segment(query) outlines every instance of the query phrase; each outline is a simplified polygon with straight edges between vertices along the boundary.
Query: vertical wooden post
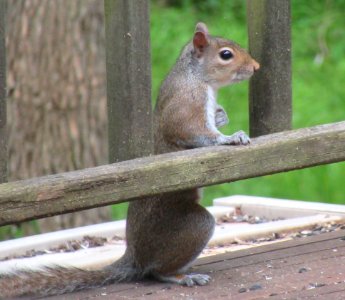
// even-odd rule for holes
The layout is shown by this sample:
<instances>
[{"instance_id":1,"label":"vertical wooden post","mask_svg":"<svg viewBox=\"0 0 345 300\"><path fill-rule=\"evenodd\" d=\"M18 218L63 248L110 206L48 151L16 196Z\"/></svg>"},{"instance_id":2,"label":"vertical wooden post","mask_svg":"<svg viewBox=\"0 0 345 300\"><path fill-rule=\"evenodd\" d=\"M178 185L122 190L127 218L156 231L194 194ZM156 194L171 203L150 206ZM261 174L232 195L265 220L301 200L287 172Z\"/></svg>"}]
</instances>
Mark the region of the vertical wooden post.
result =
<instances>
[{"instance_id":1,"label":"vertical wooden post","mask_svg":"<svg viewBox=\"0 0 345 300\"><path fill-rule=\"evenodd\" d=\"M290 0L247 0L247 13L249 36L249 50L253 57L260 63L261 67L258 73L250 81L249 101L250 115L250 136L257 136L290 129L292 120L291 57L290 11Z\"/></svg>"},{"instance_id":2,"label":"vertical wooden post","mask_svg":"<svg viewBox=\"0 0 345 300\"><path fill-rule=\"evenodd\" d=\"M149 0L136 1L120 0L105 0L106 57L107 77L108 114L109 158L110 162L116 162L149 155L153 152L152 123L151 86L150 34L149 21Z\"/></svg>"},{"instance_id":3,"label":"vertical wooden post","mask_svg":"<svg viewBox=\"0 0 345 300\"><path fill-rule=\"evenodd\" d=\"M6 7L6 0L0 0L0 183L7 181L7 159L8 161L7 152L7 135L6 124L7 120L6 113L6 60L5 37L5 29Z\"/></svg>"}]
</instances>

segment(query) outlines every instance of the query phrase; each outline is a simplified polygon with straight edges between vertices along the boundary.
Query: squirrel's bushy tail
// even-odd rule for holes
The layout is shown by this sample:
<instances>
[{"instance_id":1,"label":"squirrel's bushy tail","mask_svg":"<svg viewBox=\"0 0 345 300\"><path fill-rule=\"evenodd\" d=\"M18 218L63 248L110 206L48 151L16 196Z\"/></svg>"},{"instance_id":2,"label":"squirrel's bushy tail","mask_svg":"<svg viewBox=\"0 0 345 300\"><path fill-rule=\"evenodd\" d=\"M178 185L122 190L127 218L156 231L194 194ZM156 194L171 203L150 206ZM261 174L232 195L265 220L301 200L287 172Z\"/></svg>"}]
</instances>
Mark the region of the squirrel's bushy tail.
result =
<instances>
[{"instance_id":1,"label":"squirrel's bushy tail","mask_svg":"<svg viewBox=\"0 0 345 300\"><path fill-rule=\"evenodd\" d=\"M45 267L41 270L37 271L27 270L21 270L6 274L0 274L0 299L4 299L23 296L46 296L57 295L76 291L86 289L98 287L115 282L121 282L130 281L138 277L137 272L132 263L124 256L110 266L100 270L83 270L78 268L60 267L62 266Z\"/></svg>"}]
</instances>

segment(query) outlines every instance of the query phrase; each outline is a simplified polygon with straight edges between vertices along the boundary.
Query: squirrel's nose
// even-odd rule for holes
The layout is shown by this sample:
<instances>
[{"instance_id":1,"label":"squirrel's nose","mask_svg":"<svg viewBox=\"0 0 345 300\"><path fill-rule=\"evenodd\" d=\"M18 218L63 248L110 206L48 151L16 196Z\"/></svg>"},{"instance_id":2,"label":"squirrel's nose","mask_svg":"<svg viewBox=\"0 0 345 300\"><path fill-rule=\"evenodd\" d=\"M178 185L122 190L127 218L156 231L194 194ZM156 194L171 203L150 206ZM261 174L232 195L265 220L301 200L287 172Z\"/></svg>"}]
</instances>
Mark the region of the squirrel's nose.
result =
<instances>
[{"instance_id":1,"label":"squirrel's nose","mask_svg":"<svg viewBox=\"0 0 345 300\"><path fill-rule=\"evenodd\" d=\"M260 64L253 59L252 62L254 71L255 71L259 70L260 66Z\"/></svg>"}]
</instances>

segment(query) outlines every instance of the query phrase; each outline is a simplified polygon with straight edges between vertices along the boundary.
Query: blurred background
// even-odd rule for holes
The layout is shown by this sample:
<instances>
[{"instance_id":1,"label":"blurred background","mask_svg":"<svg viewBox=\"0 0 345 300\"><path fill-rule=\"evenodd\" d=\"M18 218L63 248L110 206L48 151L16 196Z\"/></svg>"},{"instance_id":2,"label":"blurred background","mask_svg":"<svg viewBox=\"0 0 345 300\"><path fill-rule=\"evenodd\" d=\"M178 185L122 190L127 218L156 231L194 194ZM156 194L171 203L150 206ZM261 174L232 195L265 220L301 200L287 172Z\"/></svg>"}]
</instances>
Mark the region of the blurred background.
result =
<instances>
[{"instance_id":1,"label":"blurred background","mask_svg":"<svg viewBox=\"0 0 345 300\"><path fill-rule=\"evenodd\" d=\"M103 0L8 0L7 38L9 150L9 180L17 180L100 165L107 163L107 129L105 63L105 42L103 18ZM345 17L345 0L291 0L292 12L293 109L293 127L297 128L345 120ZM159 86L178 56L181 49L191 38L197 21L204 21L212 34L229 38L247 48L246 6L244 0L151 0L152 91L153 101L155 101ZM329 165L204 188L203 205L210 205L215 197L241 194L344 204L345 163ZM59 216L15 226L0 227L0 239L124 218L126 214L126 204ZM248 132L248 83L244 82L220 90L218 101L228 112L231 124L222 131L229 134L242 129Z\"/></svg>"}]
</instances>

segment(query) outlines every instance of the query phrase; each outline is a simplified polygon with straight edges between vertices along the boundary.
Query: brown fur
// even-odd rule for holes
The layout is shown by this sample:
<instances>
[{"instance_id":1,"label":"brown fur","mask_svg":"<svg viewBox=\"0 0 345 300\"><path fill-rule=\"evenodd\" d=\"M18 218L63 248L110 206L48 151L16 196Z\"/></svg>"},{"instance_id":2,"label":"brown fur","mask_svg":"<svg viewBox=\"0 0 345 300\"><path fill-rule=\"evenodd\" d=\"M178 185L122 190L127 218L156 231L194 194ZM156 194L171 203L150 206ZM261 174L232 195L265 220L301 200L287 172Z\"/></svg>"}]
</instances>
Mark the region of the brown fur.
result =
<instances>
[{"instance_id":1,"label":"brown fur","mask_svg":"<svg viewBox=\"0 0 345 300\"><path fill-rule=\"evenodd\" d=\"M199 194L196 189L160 195L142 200L130 202L127 219L126 233L127 237L127 248L123 258L100 271L87 271L73 268L51 267L42 272L30 271L19 271L13 274L0 275L0 296L11 297L22 295L38 295L45 296L64 293L103 285L112 282L138 280L148 275L154 276L158 279L190 286L195 284L204 285L209 281L209 276L200 274L183 275L184 270L198 256L213 234L215 220L207 210L198 204ZM228 144L247 144L250 140L242 131L226 137L217 130L215 119L223 120L218 124L224 125L227 121L226 113L216 103L215 99L218 88L250 77L259 66L246 52L233 42L225 39L209 36L206 24L198 23L194 37L185 47L175 65L162 84L154 114L155 142L155 154L205 146ZM220 59L219 52L224 46L232 50L233 58L227 62Z\"/></svg>"}]
</instances>

